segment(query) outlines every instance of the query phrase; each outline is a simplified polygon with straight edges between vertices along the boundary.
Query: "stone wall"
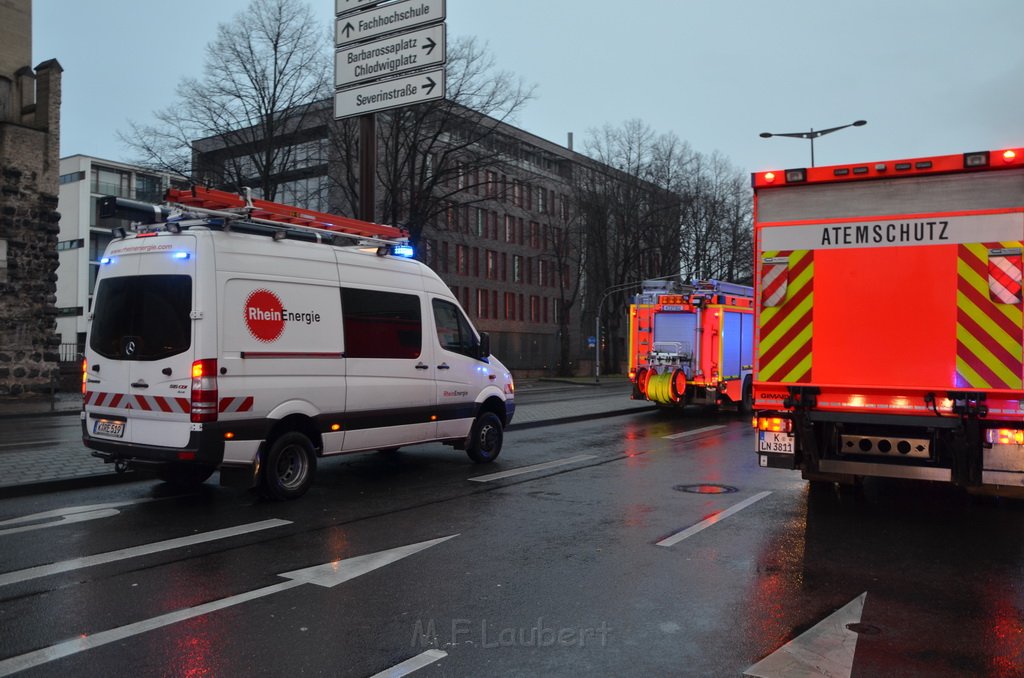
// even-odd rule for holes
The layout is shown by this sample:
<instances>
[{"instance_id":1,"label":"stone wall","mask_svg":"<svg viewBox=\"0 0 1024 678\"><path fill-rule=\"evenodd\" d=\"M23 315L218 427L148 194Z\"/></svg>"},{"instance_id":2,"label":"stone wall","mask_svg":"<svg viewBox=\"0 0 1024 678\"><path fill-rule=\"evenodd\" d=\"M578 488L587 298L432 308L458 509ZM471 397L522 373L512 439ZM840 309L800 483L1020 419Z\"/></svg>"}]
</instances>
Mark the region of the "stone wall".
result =
<instances>
[{"instance_id":1,"label":"stone wall","mask_svg":"<svg viewBox=\"0 0 1024 678\"><path fill-rule=\"evenodd\" d=\"M57 195L42 189L40 173L20 166L15 158L40 144L34 137L46 133L18 126L0 126L0 239L6 252L6 267L0 267L0 397L41 395L50 392L58 378L59 337L56 333L56 281L58 225Z\"/></svg>"}]
</instances>

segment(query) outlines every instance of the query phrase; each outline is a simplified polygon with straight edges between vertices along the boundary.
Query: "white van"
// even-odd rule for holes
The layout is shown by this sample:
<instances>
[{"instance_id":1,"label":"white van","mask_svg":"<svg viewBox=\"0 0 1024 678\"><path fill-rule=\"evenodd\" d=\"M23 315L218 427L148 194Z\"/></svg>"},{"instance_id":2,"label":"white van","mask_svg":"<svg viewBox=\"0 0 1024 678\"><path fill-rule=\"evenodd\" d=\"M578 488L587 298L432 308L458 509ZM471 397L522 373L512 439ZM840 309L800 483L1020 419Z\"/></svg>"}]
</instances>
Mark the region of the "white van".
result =
<instances>
[{"instance_id":1,"label":"white van","mask_svg":"<svg viewBox=\"0 0 1024 678\"><path fill-rule=\"evenodd\" d=\"M289 499L303 495L313 480L318 457L439 441L464 450L474 462L492 462L501 450L503 431L514 413L514 385L509 371L489 353L488 336L476 332L447 286L423 263L393 255L391 247L332 245L320 232L250 219L224 219L192 212L175 222L114 238L102 259L88 326L83 381L83 439L94 455L121 468L151 468L165 481L181 485L200 484L219 468L221 484L259 488L268 498Z\"/></svg>"}]
</instances>

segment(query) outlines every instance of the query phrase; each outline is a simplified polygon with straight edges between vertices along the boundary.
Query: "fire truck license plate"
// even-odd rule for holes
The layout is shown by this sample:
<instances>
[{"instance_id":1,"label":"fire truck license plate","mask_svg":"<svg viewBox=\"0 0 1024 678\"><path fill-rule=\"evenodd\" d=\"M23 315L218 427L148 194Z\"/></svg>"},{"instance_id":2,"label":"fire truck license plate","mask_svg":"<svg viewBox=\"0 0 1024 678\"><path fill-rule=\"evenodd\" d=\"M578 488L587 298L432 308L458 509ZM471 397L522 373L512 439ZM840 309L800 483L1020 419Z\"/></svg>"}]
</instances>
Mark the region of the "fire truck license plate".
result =
<instances>
[{"instance_id":1,"label":"fire truck license plate","mask_svg":"<svg viewBox=\"0 0 1024 678\"><path fill-rule=\"evenodd\" d=\"M94 433L101 435L110 436L119 438L123 436L124 428L124 421L97 420L94 425Z\"/></svg>"},{"instance_id":2,"label":"fire truck license plate","mask_svg":"<svg viewBox=\"0 0 1024 678\"><path fill-rule=\"evenodd\" d=\"M793 454L795 450L794 439L792 434L784 432L759 431L759 444L758 451L764 453L780 453Z\"/></svg>"}]
</instances>

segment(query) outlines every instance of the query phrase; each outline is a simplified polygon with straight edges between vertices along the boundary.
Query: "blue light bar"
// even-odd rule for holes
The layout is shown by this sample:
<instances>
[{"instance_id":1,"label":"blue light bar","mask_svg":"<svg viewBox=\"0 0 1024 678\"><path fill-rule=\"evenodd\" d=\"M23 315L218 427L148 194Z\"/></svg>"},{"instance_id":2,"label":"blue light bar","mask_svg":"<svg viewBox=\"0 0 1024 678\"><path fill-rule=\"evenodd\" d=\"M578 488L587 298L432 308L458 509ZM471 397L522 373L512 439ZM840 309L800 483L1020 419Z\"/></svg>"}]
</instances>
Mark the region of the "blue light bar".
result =
<instances>
[{"instance_id":1,"label":"blue light bar","mask_svg":"<svg viewBox=\"0 0 1024 678\"><path fill-rule=\"evenodd\" d=\"M172 258L179 260L185 260L190 259L191 255L188 251L177 251L172 254Z\"/></svg>"},{"instance_id":2,"label":"blue light bar","mask_svg":"<svg viewBox=\"0 0 1024 678\"><path fill-rule=\"evenodd\" d=\"M393 245L391 248L391 254L395 256L406 258L412 258L416 255L414 249L411 245L405 244L400 245Z\"/></svg>"}]
</instances>

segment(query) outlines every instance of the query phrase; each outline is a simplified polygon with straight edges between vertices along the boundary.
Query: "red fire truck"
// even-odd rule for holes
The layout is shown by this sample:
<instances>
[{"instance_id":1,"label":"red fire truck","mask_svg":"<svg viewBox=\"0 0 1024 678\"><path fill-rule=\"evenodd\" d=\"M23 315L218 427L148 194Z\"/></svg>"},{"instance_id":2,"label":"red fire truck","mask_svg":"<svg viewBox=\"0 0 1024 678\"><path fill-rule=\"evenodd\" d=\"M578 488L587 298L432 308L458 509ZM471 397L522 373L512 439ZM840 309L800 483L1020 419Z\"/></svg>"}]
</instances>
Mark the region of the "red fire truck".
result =
<instances>
[{"instance_id":1,"label":"red fire truck","mask_svg":"<svg viewBox=\"0 0 1024 678\"><path fill-rule=\"evenodd\" d=\"M815 484L852 484L867 476L940 481L987 493L1024 494L1024 327L1022 320L1022 253L1024 246L1024 148L878 162L755 173L755 349L754 382L756 449L761 467L798 469Z\"/></svg>"},{"instance_id":2,"label":"red fire truck","mask_svg":"<svg viewBox=\"0 0 1024 678\"><path fill-rule=\"evenodd\" d=\"M751 287L720 281L694 281L686 286L675 281L647 280L630 306L629 359L629 376L634 385L632 398L650 400L665 408L693 405L717 406L722 403L734 403L743 411L750 411L752 402L751 389L753 315L753 291Z\"/></svg>"}]
</instances>

